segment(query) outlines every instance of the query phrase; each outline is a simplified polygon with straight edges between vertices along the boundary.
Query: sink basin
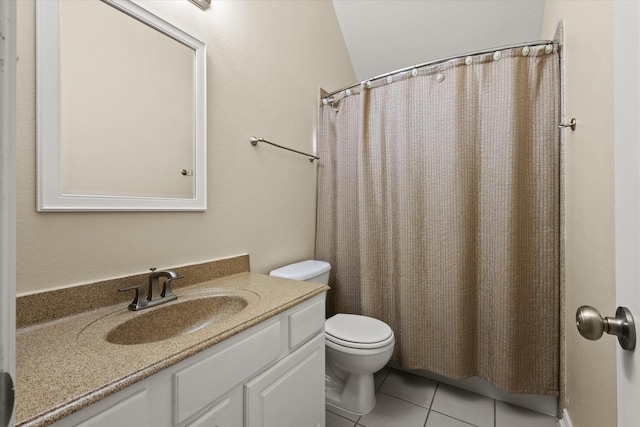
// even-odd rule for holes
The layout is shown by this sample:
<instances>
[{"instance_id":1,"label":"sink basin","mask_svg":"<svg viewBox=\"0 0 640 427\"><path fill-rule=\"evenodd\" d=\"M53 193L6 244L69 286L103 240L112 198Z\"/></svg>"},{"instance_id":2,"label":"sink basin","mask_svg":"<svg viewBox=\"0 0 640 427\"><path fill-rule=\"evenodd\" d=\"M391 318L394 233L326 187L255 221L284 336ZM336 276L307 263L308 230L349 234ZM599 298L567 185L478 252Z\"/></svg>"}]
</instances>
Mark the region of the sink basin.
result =
<instances>
[{"instance_id":1,"label":"sink basin","mask_svg":"<svg viewBox=\"0 0 640 427\"><path fill-rule=\"evenodd\" d=\"M112 344L131 345L155 342L192 333L239 313L249 304L249 299L242 295L226 294L217 294L176 301L144 311L124 313L133 317L110 329L106 335L106 340Z\"/></svg>"}]
</instances>

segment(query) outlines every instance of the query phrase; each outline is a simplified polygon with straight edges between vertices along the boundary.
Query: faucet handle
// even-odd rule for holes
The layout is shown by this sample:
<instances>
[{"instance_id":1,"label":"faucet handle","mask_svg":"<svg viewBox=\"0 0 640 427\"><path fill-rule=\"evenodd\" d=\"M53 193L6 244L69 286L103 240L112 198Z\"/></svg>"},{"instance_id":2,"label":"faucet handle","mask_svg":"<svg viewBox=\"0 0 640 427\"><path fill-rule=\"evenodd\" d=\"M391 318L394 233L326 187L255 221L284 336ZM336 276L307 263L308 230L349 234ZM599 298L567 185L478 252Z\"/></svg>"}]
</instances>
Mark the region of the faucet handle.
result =
<instances>
[{"instance_id":1,"label":"faucet handle","mask_svg":"<svg viewBox=\"0 0 640 427\"><path fill-rule=\"evenodd\" d=\"M130 291L128 290L133 290L135 291L135 295L133 301L129 304L128 308L133 311L140 309L140 307L145 304L140 302L140 293L142 289L142 286L132 286L126 288L118 289L119 292Z\"/></svg>"},{"instance_id":2,"label":"faucet handle","mask_svg":"<svg viewBox=\"0 0 640 427\"><path fill-rule=\"evenodd\" d=\"M170 298L174 297L177 298L173 292L171 286L171 281L181 279L184 277L176 274L174 278L174 276L167 278L167 279L164 283L163 288L161 292L161 297L166 298Z\"/></svg>"}]
</instances>

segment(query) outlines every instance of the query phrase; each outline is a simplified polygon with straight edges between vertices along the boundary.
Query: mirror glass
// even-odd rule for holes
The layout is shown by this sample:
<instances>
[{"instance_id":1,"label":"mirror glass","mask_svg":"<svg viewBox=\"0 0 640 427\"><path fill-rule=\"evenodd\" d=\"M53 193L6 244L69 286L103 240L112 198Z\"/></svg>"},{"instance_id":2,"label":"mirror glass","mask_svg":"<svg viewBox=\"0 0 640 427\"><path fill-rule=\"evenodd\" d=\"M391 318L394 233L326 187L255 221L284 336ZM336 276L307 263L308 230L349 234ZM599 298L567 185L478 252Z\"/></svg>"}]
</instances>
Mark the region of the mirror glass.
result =
<instances>
[{"instance_id":1,"label":"mirror glass","mask_svg":"<svg viewBox=\"0 0 640 427\"><path fill-rule=\"evenodd\" d=\"M59 1L40 0L37 9L38 48L38 112L39 210L202 210L206 208L205 117L205 48L204 44L131 2L120 0Z\"/></svg>"}]
</instances>

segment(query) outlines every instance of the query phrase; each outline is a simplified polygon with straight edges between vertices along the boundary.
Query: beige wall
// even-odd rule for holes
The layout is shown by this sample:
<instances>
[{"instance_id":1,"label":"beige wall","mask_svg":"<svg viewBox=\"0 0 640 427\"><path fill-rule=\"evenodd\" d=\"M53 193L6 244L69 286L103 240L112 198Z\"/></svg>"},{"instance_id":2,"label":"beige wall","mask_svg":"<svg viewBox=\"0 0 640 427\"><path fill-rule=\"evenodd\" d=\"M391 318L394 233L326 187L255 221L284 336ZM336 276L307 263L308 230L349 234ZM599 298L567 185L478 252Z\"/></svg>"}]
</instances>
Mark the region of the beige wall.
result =
<instances>
[{"instance_id":1,"label":"beige wall","mask_svg":"<svg viewBox=\"0 0 640 427\"><path fill-rule=\"evenodd\" d=\"M253 134L302 151L314 152L318 88L335 89L354 82L355 78L331 1L213 1L210 9L202 11L188 1L161 1L135 0L142 6L206 43L208 51L208 208L206 212L102 213L36 213L34 6L33 0L20 0L18 4L18 198L17 245L18 293L25 293L143 272L153 266L160 268L209 260L244 253L250 253L252 271L267 272L274 267L314 256L316 163L311 164L306 158L267 146L252 147L248 141ZM148 173L162 174L160 169Z\"/></svg>"},{"instance_id":2,"label":"beige wall","mask_svg":"<svg viewBox=\"0 0 640 427\"><path fill-rule=\"evenodd\" d=\"M614 427L616 423L616 343L614 337L606 336L598 341L588 341L579 335L575 326L575 312L580 305L593 305L605 315L615 314L614 201L613 69L613 3L609 1L570 1L546 0L542 38L552 38L557 24L564 17L564 76L565 113L567 118L576 117L579 123L575 132L565 130L566 142L566 310L565 316L566 394L565 404L574 427Z\"/></svg>"}]
</instances>

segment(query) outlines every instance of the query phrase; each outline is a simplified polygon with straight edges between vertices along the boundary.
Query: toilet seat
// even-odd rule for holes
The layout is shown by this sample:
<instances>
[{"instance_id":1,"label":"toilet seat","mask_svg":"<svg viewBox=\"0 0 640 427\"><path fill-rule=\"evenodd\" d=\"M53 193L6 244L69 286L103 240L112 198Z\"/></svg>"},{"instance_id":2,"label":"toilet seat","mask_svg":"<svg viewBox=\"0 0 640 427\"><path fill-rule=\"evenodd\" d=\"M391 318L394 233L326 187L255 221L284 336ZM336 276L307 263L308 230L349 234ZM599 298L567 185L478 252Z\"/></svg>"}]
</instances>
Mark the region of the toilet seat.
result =
<instances>
[{"instance_id":1,"label":"toilet seat","mask_svg":"<svg viewBox=\"0 0 640 427\"><path fill-rule=\"evenodd\" d=\"M377 319L366 316L347 314L338 314L325 321L325 336L328 341L334 344L345 347L357 349L380 349L394 342L394 337L393 332L387 324Z\"/></svg>"}]
</instances>

